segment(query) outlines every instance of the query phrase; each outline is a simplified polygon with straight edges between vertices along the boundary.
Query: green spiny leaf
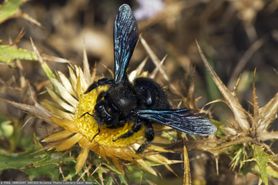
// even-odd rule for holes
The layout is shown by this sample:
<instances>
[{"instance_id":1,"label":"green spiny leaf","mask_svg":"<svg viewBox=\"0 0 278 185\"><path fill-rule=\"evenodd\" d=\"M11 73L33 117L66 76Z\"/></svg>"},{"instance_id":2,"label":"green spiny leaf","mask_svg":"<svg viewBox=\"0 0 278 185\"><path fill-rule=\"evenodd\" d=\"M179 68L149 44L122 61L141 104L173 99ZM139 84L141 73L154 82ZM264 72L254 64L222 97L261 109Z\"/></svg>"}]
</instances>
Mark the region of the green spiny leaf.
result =
<instances>
[{"instance_id":1,"label":"green spiny leaf","mask_svg":"<svg viewBox=\"0 0 278 185\"><path fill-rule=\"evenodd\" d=\"M33 60L37 60L37 57L34 52L26 50L27 49L18 48L14 46L6 45L0 45L0 62L10 63L11 62L16 59ZM1 13L1 9L0 11Z\"/></svg>"},{"instance_id":2,"label":"green spiny leaf","mask_svg":"<svg viewBox=\"0 0 278 185\"><path fill-rule=\"evenodd\" d=\"M15 15L19 10L20 6L22 5L24 1L20 0L5 0L3 4L1 5L0 6L0 23L1 23Z\"/></svg>"},{"instance_id":3,"label":"green spiny leaf","mask_svg":"<svg viewBox=\"0 0 278 185\"><path fill-rule=\"evenodd\" d=\"M265 152L263 148L260 146L254 145L254 158L258 167L258 169L260 173L261 178L265 185L268 185L268 173L267 171L268 163L271 159L271 156Z\"/></svg>"},{"instance_id":4,"label":"green spiny leaf","mask_svg":"<svg viewBox=\"0 0 278 185\"><path fill-rule=\"evenodd\" d=\"M56 76L50 68L45 62L42 62L41 65L44 72L50 80L53 79L57 78L56 77Z\"/></svg>"},{"instance_id":5,"label":"green spiny leaf","mask_svg":"<svg viewBox=\"0 0 278 185\"><path fill-rule=\"evenodd\" d=\"M126 179L124 175L119 175L119 177L121 184L128 185L128 181L127 183Z\"/></svg>"},{"instance_id":6,"label":"green spiny leaf","mask_svg":"<svg viewBox=\"0 0 278 185\"><path fill-rule=\"evenodd\" d=\"M49 152L42 151L36 152L15 153L9 154L2 152L4 151L0 152L0 170L11 169L15 169L24 170L31 180L37 177L42 176L47 176L51 178L53 180L58 180L59 175L58 166L61 162L66 163L74 159L66 158L62 155L58 154L54 154Z\"/></svg>"},{"instance_id":7,"label":"green spiny leaf","mask_svg":"<svg viewBox=\"0 0 278 185\"><path fill-rule=\"evenodd\" d=\"M50 165L40 166L35 168L31 167L27 169L24 170L25 173L28 174L30 180L34 180L36 178L43 176L47 176L51 178L51 180L58 181L59 179L59 170L57 166L58 165L52 164L48 164Z\"/></svg>"},{"instance_id":8,"label":"green spiny leaf","mask_svg":"<svg viewBox=\"0 0 278 185\"><path fill-rule=\"evenodd\" d=\"M113 179L110 175L107 180L106 185L113 185Z\"/></svg>"},{"instance_id":9,"label":"green spiny leaf","mask_svg":"<svg viewBox=\"0 0 278 185\"><path fill-rule=\"evenodd\" d=\"M8 155L1 152L0 155L0 161L2 161L0 164L0 170L9 169L21 169L27 167L28 165L32 165L32 166L45 158L46 156L44 155L32 153L22 153L14 154L16 153L10 154Z\"/></svg>"},{"instance_id":10,"label":"green spiny leaf","mask_svg":"<svg viewBox=\"0 0 278 185\"><path fill-rule=\"evenodd\" d=\"M241 148L240 149L236 151L231 163L231 167L234 171L237 166L241 166L240 163L243 159L244 152L244 148L243 147Z\"/></svg>"},{"instance_id":11,"label":"green spiny leaf","mask_svg":"<svg viewBox=\"0 0 278 185\"><path fill-rule=\"evenodd\" d=\"M277 178L278 180L278 171L273 168L269 165L267 168L267 174L271 177Z\"/></svg>"}]
</instances>

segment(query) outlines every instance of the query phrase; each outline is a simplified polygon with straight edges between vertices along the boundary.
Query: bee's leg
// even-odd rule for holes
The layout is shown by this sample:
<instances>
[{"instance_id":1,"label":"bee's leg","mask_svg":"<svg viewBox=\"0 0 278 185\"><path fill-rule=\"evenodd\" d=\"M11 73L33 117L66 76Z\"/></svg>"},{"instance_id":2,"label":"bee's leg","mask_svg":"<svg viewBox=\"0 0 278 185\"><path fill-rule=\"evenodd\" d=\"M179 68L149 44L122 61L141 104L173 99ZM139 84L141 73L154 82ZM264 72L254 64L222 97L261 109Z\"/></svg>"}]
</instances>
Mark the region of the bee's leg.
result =
<instances>
[{"instance_id":1,"label":"bee's leg","mask_svg":"<svg viewBox=\"0 0 278 185\"><path fill-rule=\"evenodd\" d=\"M147 121L148 122L145 122L146 127L145 131L145 135L146 141L137 149L136 153L142 153L152 141L154 138L154 131L153 127L151 123Z\"/></svg>"},{"instance_id":2,"label":"bee's leg","mask_svg":"<svg viewBox=\"0 0 278 185\"><path fill-rule=\"evenodd\" d=\"M131 129L132 130L130 130L125 133L121 135L112 141L115 141L122 138L126 138L132 136L134 133L139 131L141 127L142 123L140 120L137 120L133 125Z\"/></svg>"},{"instance_id":3,"label":"bee's leg","mask_svg":"<svg viewBox=\"0 0 278 185\"><path fill-rule=\"evenodd\" d=\"M84 94L85 94L91 91L99 86L113 84L114 81L111 79L103 78L99 80L98 81L91 84L87 89Z\"/></svg>"},{"instance_id":4,"label":"bee's leg","mask_svg":"<svg viewBox=\"0 0 278 185\"><path fill-rule=\"evenodd\" d=\"M98 126L98 131L93 137L90 141L91 143L94 139L94 138L100 134L100 128Z\"/></svg>"}]
</instances>

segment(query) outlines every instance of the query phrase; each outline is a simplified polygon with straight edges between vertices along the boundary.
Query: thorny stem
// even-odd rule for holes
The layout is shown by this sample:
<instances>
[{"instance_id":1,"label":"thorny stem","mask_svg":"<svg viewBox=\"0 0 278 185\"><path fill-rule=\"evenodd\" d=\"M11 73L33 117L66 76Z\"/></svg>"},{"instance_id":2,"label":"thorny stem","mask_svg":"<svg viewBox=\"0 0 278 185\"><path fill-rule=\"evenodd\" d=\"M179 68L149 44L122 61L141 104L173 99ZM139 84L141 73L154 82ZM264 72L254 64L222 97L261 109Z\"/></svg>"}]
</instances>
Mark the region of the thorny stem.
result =
<instances>
[{"instance_id":1,"label":"thorny stem","mask_svg":"<svg viewBox=\"0 0 278 185\"><path fill-rule=\"evenodd\" d=\"M232 146L234 145L246 143L251 142L255 142L253 138L245 136L241 137L238 137L235 139L231 141L222 143L216 144L218 146L215 146L215 141L213 142L206 142L203 140L195 142L190 141L186 142L187 147L188 145L189 150L193 150L195 149L200 150L207 151L213 154L218 154L223 152L228 149Z\"/></svg>"},{"instance_id":2,"label":"thorny stem","mask_svg":"<svg viewBox=\"0 0 278 185\"><path fill-rule=\"evenodd\" d=\"M214 154L222 153L227 150L232 146L240 144L242 144L250 142L257 145L261 146L265 149L270 153L273 155L274 154L272 150L266 145L262 143L258 142L258 141L251 137L245 136L234 139L234 140L231 141L217 144L219 146L214 147L210 145L212 143L206 143L206 145L202 144L199 142L191 145L190 150L195 149L199 149L205 151L207 151Z\"/></svg>"},{"instance_id":3,"label":"thorny stem","mask_svg":"<svg viewBox=\"0 0 278 185\"><path fill-rule=\"evenodd\" d=\"M190 163L189 162L188 152L185 144L183 147L183 152L184 168L183 184L184 185L190 185L192 184L191 181Z\"/></svg>"},{"instance_id":4,"label":"thorny stem","mask_svg":"<svg viewBox=\"0 0 278 185\"><path fill-rule=\"evenodd\" d=\"M271 161L270 160L270 165L278 171L278 166L275 162Z\"/></svg>"},{"instance_id":5,"label":"thorny stem","mask_svg":"<svg viewBox=\"0 0 278 185\"><path fill-rule=\"evenodd\" d=\"M221 153L223 152L232 146L245 143L252 142L253 140L253 138L244 136L245 137L237 138L234 140L224 143L220 144L221 145L214 148L211 149L211 150L216 152L217 153Z\"/></svg>"}]
</instances>

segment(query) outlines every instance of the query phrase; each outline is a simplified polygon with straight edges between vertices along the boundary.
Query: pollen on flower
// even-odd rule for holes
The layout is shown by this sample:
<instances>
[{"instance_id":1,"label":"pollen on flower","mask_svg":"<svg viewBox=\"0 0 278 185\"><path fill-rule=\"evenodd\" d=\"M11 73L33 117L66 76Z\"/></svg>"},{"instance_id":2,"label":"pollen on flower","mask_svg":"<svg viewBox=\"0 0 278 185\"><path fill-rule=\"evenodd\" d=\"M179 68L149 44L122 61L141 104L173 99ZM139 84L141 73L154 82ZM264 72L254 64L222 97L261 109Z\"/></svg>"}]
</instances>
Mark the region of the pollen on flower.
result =
<instances>
[{"instance_id":1,"label":"pollen on flower","mask_svg":"<svg viewBox=\"0 0 278 185\"><path fill-rule=\"evenodd\" d=\"M98 123L92 115L94 113L94 109L96 102L98 96L101 91L106 91L108 88L108 86L102 86L86 94L82 94L80 97L76 112L74 117L74 121L78 129L79 133L83 135L87 139L92 142L95 142L102 146L106 147L125 147L133 144L137 142L141 139L144 134L144 128L143 128L130 137L114 140L131 129L132 123L128 123L123 127L115 129L106 128Z\"/></svg>"}]
</instances>

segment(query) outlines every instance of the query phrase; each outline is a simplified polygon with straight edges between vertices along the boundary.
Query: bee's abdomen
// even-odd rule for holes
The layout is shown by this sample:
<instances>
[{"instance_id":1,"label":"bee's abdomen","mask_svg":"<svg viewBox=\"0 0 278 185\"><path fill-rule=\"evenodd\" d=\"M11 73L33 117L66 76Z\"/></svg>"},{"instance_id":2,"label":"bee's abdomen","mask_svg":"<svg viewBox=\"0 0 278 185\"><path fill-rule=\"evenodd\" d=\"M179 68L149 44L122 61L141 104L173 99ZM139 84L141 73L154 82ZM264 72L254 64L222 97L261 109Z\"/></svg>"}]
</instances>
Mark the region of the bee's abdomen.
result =
<instances>
[{"instance_id":1,"label":"bee's abdomen","mask_svg":"<svg viewBox=\"0 0 278 185\"><path fill-rule=\"evenodd\" d=\"M137 78L136 80L135 78L134 85L135 91L137 95L139 103L139 107L144 108L163 109L167 109L170 107L168 102L167 97L160 85L148 78Z\"/></svg>"}]
</instances>

